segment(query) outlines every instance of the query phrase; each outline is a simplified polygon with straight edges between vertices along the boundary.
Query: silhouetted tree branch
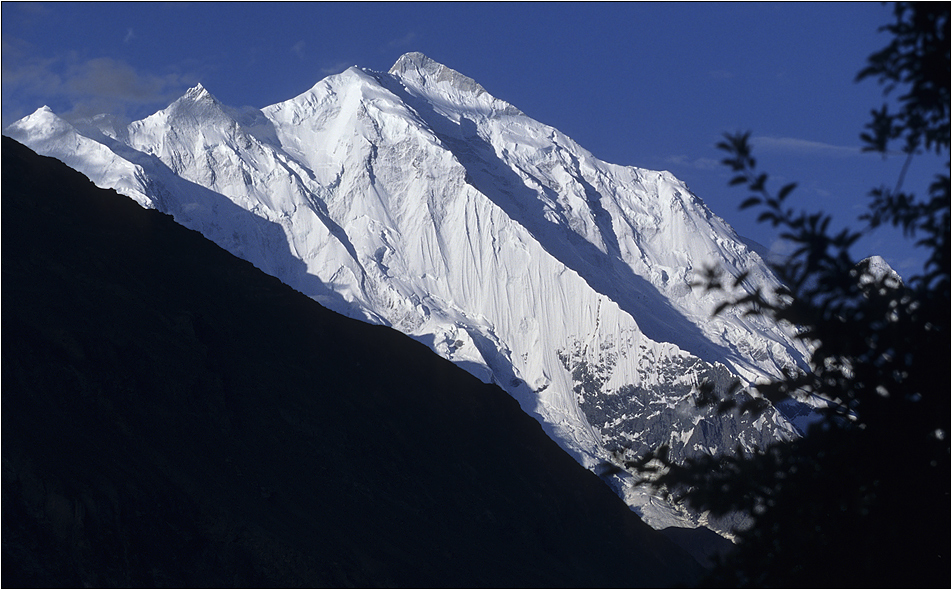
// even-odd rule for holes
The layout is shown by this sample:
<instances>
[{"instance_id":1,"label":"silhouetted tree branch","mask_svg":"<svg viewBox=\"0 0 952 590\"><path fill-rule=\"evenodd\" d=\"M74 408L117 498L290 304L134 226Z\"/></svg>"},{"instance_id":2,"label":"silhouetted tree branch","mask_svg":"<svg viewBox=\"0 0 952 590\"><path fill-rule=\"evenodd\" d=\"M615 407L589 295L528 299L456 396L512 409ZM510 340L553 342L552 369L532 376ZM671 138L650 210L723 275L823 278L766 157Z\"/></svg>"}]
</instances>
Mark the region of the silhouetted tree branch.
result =
<instances>
[{"instance_id":1,"label":"silhouetted tree branch","mask_svg":"<svg viewBox=\"0 0 952 590\"><path fill-rule=\"evenodd\" d=\"M771 223L795 249L789 259L772 267L786 286L781 291L766 293L761 288L730 299L720 308L733 307L797 327L797 336L810 348L809 370L788 369L782 377L754 388L760 403L739 408L727 398L718 399L709 385L702 386L697 399L727 412L757 412L790 397L818 402L821 417L800 440L777 443L756 451L693 458L676 465L663 447L625 466L638 471L647 482L696 508L718 515L739 511L752 517L753 526L739 532L737 549L713 572L710 583L734 586L945 586L949 584L950 483L949 178L946 170L937 175L923 200L903 190L905 165L894 188L875 188L865 219L870 229L886 223L900 228L929 254L922 272L905 280L866 261L854 261L849 250L864 232L846 229L831 235L829 214L797 211L788 204L797 184L790 183L773 192L768 187L769 176L757 169L747 133L729 135L717 146L728 154L723 162L736 174L729 184L746 187L749 194L740 207L760 209L759 221ZM887 105L874 111L862 137L867 149L886 155L892 142L901 141L907 160L924 150L949 155L949 3L898 3L894 10L895 22L882 28L892 34L892 42L871 57L856 79L876 78L887 93L901 89L895 113ZM747 278L728 279L712 268L706 278L706 288L729 290Z\"/></svg>"}]
</instances>

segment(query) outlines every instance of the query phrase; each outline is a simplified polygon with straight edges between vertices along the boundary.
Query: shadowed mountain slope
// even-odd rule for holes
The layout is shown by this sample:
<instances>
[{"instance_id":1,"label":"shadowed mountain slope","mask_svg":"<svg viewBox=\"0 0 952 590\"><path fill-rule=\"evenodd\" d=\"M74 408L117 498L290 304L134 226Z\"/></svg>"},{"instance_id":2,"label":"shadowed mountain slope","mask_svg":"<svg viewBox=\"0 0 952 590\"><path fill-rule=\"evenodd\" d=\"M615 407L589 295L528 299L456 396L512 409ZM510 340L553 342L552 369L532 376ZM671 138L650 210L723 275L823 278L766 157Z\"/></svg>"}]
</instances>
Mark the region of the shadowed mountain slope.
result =
<instances>
[{"instance_id":1,"label":"shadowed mountain slope","mask_svg":"<svg viewBox=\"0 0 952 590\"><path fill-rule=\"evenodd\" d=\"M3 138L3 386L3 586L375 586L668 586L694 583L701 567L662 535L642 523L598 478L578 465L501 389L485 384L397 331L340 317L161 214L116 193L98 189L81 174Z\"/></svg>"}]
</instances>

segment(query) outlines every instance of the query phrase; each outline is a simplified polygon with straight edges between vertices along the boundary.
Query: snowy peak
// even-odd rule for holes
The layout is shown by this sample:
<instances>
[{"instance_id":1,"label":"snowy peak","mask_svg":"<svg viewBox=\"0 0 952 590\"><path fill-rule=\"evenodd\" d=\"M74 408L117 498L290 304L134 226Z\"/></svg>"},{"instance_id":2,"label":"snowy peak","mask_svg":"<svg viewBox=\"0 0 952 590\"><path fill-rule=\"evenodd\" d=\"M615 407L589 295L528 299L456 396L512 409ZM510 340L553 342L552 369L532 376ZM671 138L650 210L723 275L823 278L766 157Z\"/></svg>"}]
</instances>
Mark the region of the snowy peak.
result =
<instances>
[{"instance_id":1,"label":"snowy peak","mask_svg":"<svg viewBox=\"0 0 952 590\"><path fill-rule=\"evenodd\" d=\"M210 99L214 101L215 99L201 83L198 83L197 85L189 89L182 98L189 98L195 100Z\"/></svg>"},{"instance_id":2,"label":"snowy peak","mask_svg":"<svg viewBox=\"0 0 952 590\"><path fill-rule=\"evenodd\" d=\"M872 283L881 283L890 288L896 289L903 284L901 276L880 256L874 255L863 260L858 263L855 271L859 276L860 283L864 285Z\"/></svg>"},{"instance_id":3,"label":"snowy peak","mask_svg":"<svg viewBox=\"0 0 952 590\"><path fill-rule=\"evenodd\" d=\"M390 70L390 74L395 75L407 82L415 82L425 84L434 83L432 84L446 83L461 92L470 93L477 96L486 92L484 88L474 80L433 60L419 52L412 52L402 55Z\"/></svg>"},{"instance_id":4,"label":"snowy peak","mask_svg":"<svg viewBox=\"0 0 952 590\"><path fill-rule=\"evenodd\" d=\"M10 134L18 133L37 138L42 138L73 130L73 126L53 112L48 106L44 105L26 117L10 125L5 131Z\"/></svg>"},{"instance_id":5,"label":"snowy peak","mask_svg":"<svg viewBox=\"0 0 952 590\"><path fill-rule=\"evenodd\" d=\"M228 119L232 118L225 111L222 105L203 85L199 84L189 89L183 96L174 102L164 111L170 116L184 117L196 120L206 120L210 117L217 121L223 116Z\"/></svg>"},{"instance_id":6,"label":"snowy peak","mask_svg":"<svg viewBox=\"0 0 952 590\"><path fill-rule=\"evenodd\" d=\"M438 111L456 121L461 114L490 116L503 114L510 115L523 115L521 111L508 103L492 96L476 81L418 52L411 52L401 56L388 73L414 95L424 98Z\"/></svg>"},{"instance_id":7,"label":"snowy peak","mask_svg":"<svg viewBox=\"0 0 952 590\"><path fill-rule=\"evenodd\" d=\"M43 105L31 114L21 121L31 120L37 118L47 116L59 117L55 115L51 108L46 105Z\"/></svg>"}]
</instances>

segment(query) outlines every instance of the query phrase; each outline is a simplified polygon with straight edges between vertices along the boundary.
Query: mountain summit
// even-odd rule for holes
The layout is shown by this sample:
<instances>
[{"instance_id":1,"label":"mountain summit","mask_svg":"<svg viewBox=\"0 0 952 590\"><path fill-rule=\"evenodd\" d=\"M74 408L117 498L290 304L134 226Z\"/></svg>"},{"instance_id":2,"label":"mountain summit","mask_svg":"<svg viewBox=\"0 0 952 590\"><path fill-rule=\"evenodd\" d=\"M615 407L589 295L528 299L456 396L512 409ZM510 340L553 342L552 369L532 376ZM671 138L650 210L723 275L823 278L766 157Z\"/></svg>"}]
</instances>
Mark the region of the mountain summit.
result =
<instances>
[{"instance_id":1,"label":"mountain summit","mask_svg":"<svg viewBox=\"0 0 952 590\"><path fill-rule=\"evenodd\" d=\"M468 92L476 96L486 92L484 88L475 81L437 62L418 52L412 52L402 55L390 70L389 73L404 80L415 80L425 83L429 82L437 84L444 82L462 92Z\"/></svg>"},{"instance_id":2,"label":"mountain summit","mask_svg":"<svg viewBox=\"0 0 952 590\"><path fill-rule=\"evenodd\" d=\"M67 122L44 108L7 128L6 133L41 154L57 157L102 187L114 188L145 207L158 209L336 312L403 331L486 382L499 383L572 457L594 469L622 448L638 452L666 443L677 457L796 436L796 427L777 410L753 420L698 410L692 402L696 384L708 378L723 388L736 377L748 383L802 362L803 352L788 332L762 318L742 317L729 310L712 318L721 295L691 288L699 272L714 264L735 275L746 271L752 284L777 284L760 257L670 173L604 163L554 128L534 120L467 77L418 53L407 53L386 74L353 67L323 80L296 98L260 109L226 107L199 85L166 109L121 128L97 126L95 120ZM612 486L654 526L698 522L646 496L623 474L610 477Z\"/></svg>"}]
</instances>

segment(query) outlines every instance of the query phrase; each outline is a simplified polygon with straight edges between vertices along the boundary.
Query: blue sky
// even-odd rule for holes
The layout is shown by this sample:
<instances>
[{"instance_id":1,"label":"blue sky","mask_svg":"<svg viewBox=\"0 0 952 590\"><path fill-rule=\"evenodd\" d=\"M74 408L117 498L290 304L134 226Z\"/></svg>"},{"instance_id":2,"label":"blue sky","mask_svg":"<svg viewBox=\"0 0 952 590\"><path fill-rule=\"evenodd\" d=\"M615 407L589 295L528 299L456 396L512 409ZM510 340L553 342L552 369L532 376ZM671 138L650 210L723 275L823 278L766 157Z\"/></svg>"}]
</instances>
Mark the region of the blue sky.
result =
<instances>
[{"instance_id":1,"label":"blue sky","mask_svg":"<svg viewBox=\"0 0 952 590\"><path fill-rule=\"evenodd\" d=\"M868 56L888 43L888 36L876 30L891 20L891 7L875 3L421 3L63 3L41 4L2 2L2 121L5 126L45 104L61 115L79 116L108 111L136 119L158 111L199 81L226 105L261 107L299 95L321 79L355 65L384 72L406 51L418 51L479 81L490 93L517 106L529 116L558 128L599 157L612 163L670 170L741 233L771 247L776 231L755 221L757 213L736 208L747 193L727 186L729 170L717 162L724 156L714 147L724 132L751 131L757 159L775 189L789 180L801 183L791 198L794 207L830 212L838 223L855 224L873 186L896 184L903 158L860 154L859 134L871 111L885 101L875 81L853 82ZM854 255L880 254L905 276L918 269L922 259L897 232L879 230L861 242ZM904 186L920 193L946 161L921 157L914 161Z\"/></svg>"}]
</instances>

